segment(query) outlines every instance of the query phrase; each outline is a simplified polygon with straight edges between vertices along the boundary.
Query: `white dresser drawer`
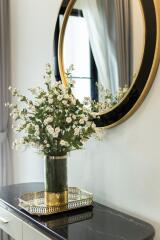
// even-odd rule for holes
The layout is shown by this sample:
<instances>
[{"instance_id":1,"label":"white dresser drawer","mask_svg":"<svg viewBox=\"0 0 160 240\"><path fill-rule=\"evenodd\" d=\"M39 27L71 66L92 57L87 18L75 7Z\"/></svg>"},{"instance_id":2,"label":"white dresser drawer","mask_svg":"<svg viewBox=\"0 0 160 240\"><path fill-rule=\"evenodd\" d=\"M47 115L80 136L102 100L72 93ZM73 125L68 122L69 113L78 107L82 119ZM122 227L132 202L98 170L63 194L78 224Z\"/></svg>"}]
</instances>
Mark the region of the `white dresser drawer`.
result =
<instances>
[{"instance_id":1,"label":"white dresser drawer","mask_svg":"<svg viewBox=\"0 0 160 240\"><path fill-rule=\"evenodd\" d=\"M23 222L23 240L51 240L50 238L47 237L37 230L29 225ZM53 238L52 239L52 240L54 240L57 240Z\"/></svg>"},{"instance_id":2,"label":"white dresser drawer","mask_svg":"<svg viewBox=\"0 0 160 240\"><path fill-rule=\"evenodd\" d=\"M22 240L23 235L22 232L22 221L19 219L14 215L5 209L1 207L0 208L0 229L1 229L8 234L13 238L16 240Z\"/></svg>"}]
</instances>

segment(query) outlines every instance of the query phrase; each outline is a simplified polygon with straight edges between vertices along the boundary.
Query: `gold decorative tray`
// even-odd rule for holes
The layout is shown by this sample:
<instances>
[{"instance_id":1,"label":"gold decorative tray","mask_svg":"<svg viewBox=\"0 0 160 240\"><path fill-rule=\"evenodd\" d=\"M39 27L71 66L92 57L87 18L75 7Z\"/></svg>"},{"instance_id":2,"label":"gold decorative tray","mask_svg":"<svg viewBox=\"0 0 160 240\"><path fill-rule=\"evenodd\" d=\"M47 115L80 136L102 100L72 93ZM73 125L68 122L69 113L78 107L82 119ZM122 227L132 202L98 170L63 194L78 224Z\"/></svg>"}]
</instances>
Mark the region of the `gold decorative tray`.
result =
<instances>
[{"instance_id":1,"label":"gold decorative tray","mask_svg":"<svg viewBox=\"0 0 160 240\"><path fill-rule=\"evenodd\" d=\"M45 215L49 215L62 212L68 211L76 209L85 207L90 206L93 204L93 194L75 187L72 187L68 188L68 203L64 205L60 206L47 206L45 203L45 192L38 192L26 193L21 196L18 200L19 200L19 206L26 211L33 215L37 215L40 216Z\"/></svg>"}]
</instances>

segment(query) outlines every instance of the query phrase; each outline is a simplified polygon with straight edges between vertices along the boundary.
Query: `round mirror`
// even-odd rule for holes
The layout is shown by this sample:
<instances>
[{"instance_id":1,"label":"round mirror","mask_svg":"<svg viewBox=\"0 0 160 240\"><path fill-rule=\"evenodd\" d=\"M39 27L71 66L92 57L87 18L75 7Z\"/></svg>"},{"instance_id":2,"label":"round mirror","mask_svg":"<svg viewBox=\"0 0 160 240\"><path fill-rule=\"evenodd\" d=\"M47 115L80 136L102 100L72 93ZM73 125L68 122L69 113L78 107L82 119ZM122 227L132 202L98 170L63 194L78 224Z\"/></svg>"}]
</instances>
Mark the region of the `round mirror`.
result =
<instances>
[{"instance_id":1,"label":"round mirror","mask_svg":"<svg viewBox=\"0 0 160 240\"><path fill-rule=\"evenodd\" d=\"M88 101L94 112L100 114L100 119L96 121L98 127L111 127L121 122L128 117L131 112L135 111L137 103L142 101L143 90L147 87L145 94L154 78L154 74L149 78L152 68L156 69L158 65L158 53L156 57L156 48L158 44L157 21L156 17L157 11L155 2L152 0L147 1L143 0L72 0L63 2L58 18L58 27L60 35L56 32L57 42L59 38L59 62L60 76L66 86L68 80L65 73L72 70L71 74L75 84L73 92L76 98L82 101Z\"/></svg>"}]
</instances>

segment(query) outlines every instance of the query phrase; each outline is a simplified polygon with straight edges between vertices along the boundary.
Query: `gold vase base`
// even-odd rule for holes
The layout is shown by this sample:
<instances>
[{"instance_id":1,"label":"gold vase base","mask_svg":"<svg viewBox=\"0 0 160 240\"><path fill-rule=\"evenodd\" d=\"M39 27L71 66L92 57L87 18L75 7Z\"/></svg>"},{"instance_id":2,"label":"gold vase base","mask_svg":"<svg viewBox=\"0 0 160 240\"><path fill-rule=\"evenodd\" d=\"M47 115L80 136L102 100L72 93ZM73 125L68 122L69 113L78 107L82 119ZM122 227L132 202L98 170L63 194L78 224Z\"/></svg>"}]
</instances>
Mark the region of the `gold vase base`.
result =
<instances>
[{"instance_id":1,"label":"gold vase base","mask_svg":"<svg viewBox=\"0 0 160 240\"><path fill-rule=\"evenodd\" d=\"M19 200L19 206L26 211L33 215L39 215L37 216L56 214L54 213L59 213L85 207L90 206L93 204L93 194L75 187L71 187L67 189L69 190L63 193L59 194L51 193L47 193L43 191L42 192L38 192L26 193L21 196L18 200Z\"/></svg>"},{"instance_id":2,"label":"gold vase base","mask_svg":"<svg viewBox=\"0 0 160 240\"><path fill-rule=\"evenodd\" d=\"M44 192L44 204L49 207L56 206L62 206L67 204L68 202L68 191L63 191L65 192L60 193Z\"/></svg>"}]
</instances>

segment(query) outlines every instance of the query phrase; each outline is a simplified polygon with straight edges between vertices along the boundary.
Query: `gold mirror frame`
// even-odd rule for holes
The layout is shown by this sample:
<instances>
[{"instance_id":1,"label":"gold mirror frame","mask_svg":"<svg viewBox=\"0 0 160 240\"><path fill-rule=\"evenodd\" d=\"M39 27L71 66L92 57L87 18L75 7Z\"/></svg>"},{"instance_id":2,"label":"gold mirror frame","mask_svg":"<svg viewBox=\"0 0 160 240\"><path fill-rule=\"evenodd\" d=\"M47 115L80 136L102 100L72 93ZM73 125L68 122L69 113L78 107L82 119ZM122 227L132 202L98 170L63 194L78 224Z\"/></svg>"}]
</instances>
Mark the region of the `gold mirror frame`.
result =
<instances>
[{"instance_id":1,"label":"gold mirror frame","mask_svg":"<svg viewBox=\"0 0 160 240\"><path fill-rule=\"evenodd\" d=\"M112 122L108 121L108 124L105 125L105 119L107 119L107 117L103 117L100 113L100 118L102 118L102 120L103 124L99 123L97 123L98 127L103 127L110 128L115 126L123 122L129 118L140 106L144 100L150 89L152 85L156 75L160 59L160 7L159 0L147 0L147 3L149 1L154 4L154 8L155 14L156 21L155 28L156 35L155 48L154 55L152 63L149 74L143 89L135 102L131 108L119 119ZM65 32L68 20L68 19L76 1L77 0L69 0L69 2L64 15L64 18L62 26L59 37L58 50L58 60L59 68L61 79L64 85L67 86L68 82L67 77L66 79L65 73L63 55L64 40ZM111 112L115 111L122 103L123 106L123 102L128 98L129 99L131 90L133 90L133 85L132 87L127 94L117 106L109 111ZM143 4L147 4L145 2L146 0L139 0L141 4L143 11L145 20L145 24L149 20L149 16L146 16L144 11ZM140 79L137 76L137 83ZM146 30L148 26L146 24ZM108 114L107 112L106 115Z\"/></svg>"}]
</instances>

